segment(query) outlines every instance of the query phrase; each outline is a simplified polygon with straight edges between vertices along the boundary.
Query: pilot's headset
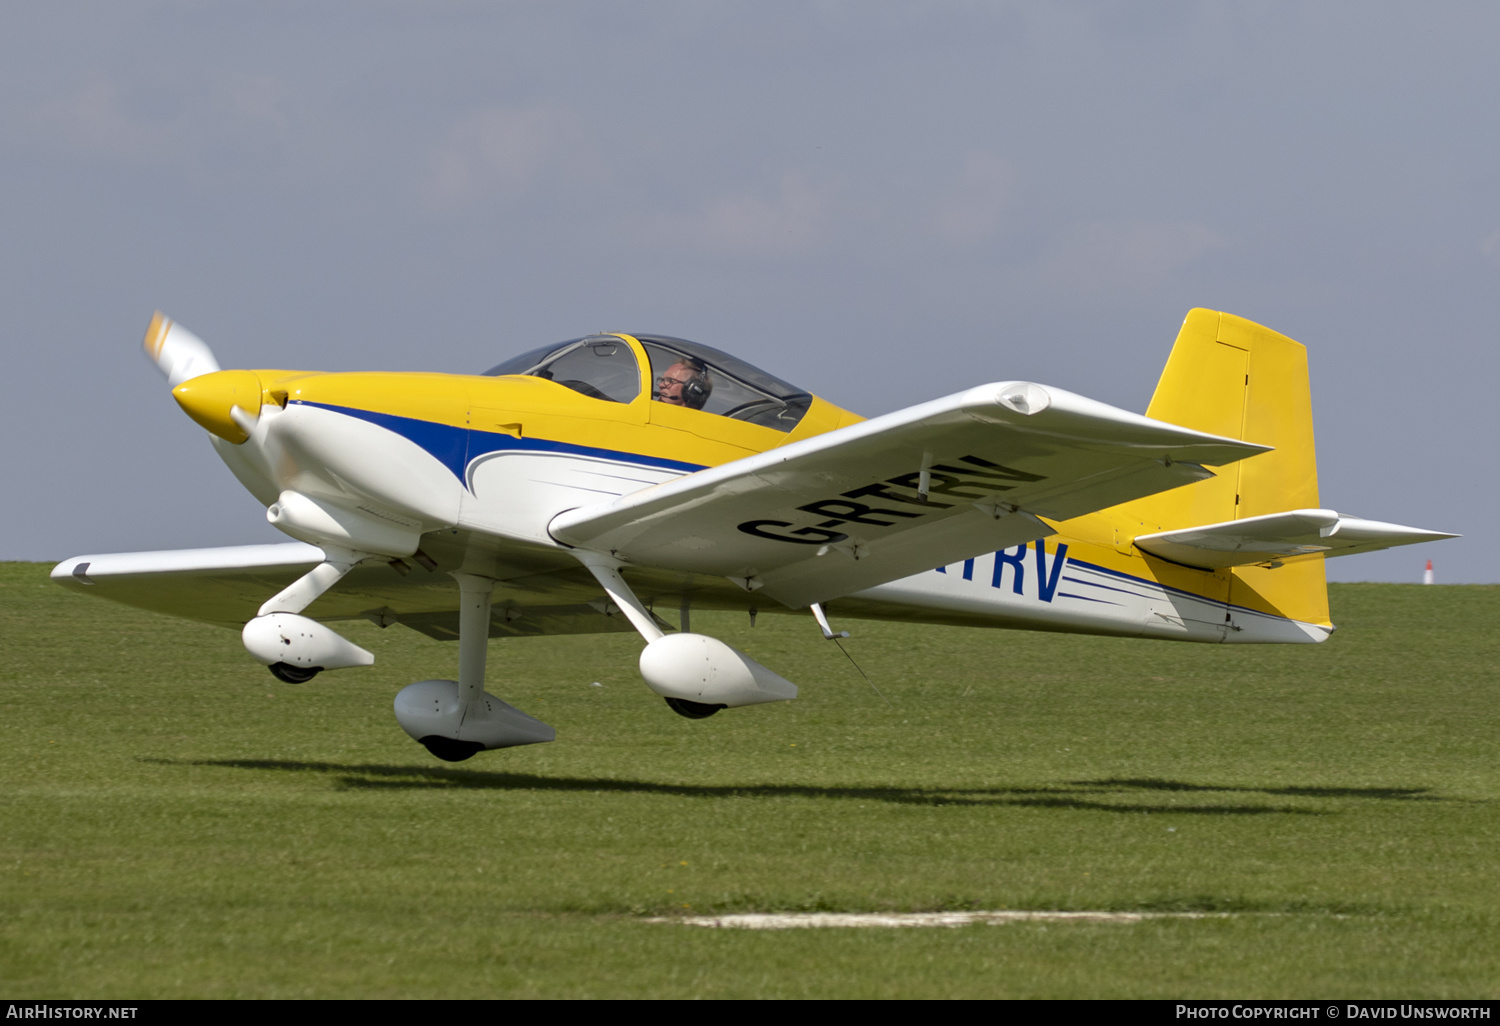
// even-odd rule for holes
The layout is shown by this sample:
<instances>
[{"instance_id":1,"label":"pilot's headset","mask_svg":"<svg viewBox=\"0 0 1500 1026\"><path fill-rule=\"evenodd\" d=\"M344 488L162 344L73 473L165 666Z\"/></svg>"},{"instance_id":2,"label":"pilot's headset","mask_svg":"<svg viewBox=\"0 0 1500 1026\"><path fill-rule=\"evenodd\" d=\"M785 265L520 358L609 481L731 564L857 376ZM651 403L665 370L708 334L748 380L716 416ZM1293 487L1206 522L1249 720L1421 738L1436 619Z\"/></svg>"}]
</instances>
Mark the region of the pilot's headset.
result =
<instances>
[{"instance_id":1,"label":"pilot's headset","mask_svg":"<svg viewBox=\"0 0 1500 1026\"><path fill-rule=\"evenodd\" d=\"M694 357L681 356L675 362L680 363L691 372L691 377L682 385L682 395L685 406L694 410L702 409L712 392L712 384L708 376L706 365Z\"/></svg>"}]
</instances>

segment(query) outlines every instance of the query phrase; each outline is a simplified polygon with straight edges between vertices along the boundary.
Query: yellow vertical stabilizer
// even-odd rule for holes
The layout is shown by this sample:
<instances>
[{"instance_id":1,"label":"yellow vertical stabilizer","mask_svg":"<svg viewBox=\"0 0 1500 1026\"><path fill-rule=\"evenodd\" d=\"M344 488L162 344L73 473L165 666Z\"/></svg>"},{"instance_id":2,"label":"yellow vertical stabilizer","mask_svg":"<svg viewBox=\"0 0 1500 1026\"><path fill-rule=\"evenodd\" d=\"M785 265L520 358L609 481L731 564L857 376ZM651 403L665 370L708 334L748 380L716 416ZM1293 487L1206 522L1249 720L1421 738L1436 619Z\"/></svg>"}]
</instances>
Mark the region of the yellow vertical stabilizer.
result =
<instances>
[{"instance_id":1,"label":"yellow vertical stabilizer","mask_svg":"<svg viewBox=\"0 0 1500 1026\"><path fill-rule=\"evenodd\" d=\"M1118 511L1141 526L1136 533L1176 529L1298 509L1320 507L1309 381L1305 346L1246 319L1215 311L1194 308L1186 318L1147 411L1148 417L1199 430L1271 446L1275 450L1217 469L1217 477L1124 505ZM1251 566L1228 570L1228 600L1233 604L1315 624L1329 625L1323 558L1305 558L1274 568Z\"/></svg>"}]
</instances>

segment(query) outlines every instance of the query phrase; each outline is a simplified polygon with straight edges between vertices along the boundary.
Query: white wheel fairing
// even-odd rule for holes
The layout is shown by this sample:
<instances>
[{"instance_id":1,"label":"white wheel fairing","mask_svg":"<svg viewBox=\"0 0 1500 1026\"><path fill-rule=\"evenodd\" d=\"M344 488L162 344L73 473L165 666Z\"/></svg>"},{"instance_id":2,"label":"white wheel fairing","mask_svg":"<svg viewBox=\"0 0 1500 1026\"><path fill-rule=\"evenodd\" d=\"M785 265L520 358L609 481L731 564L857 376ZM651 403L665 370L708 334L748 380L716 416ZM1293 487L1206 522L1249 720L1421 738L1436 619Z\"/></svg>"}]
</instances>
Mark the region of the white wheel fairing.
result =
<instances>
[{"instance_id":1,"label":"white wheel fairing","mask_svg":"<svg viewBox=\"0 0 1500 1026\"><path fill-rule=\"evenodd\" d=\"M394 701L394 713L403 730L416 741L433 736L480 744L488 750L554 741L556 734L554 728L530 716L485 691L464 716L458 682L451 680L433 679L414 683L401 690Z\"/></svg>"},{"instance_id":2,"label":"white wheel fairing","mask_svg":"<svg viewBox=\"0 0 1500 1026\"><path fill-rule=\"evenodd\" d=\"M325 625L307 617L278 611L248 621L242 631L242 640L248 652L258 661L266 665L284 663L298 669L317 669L324 670L373 665L373 654L349 641Z\"/></svg>"},{"instance_id":3,"label":"white wheel fairing","mask_svg":"<svg viewBox=\"0 0 1500 1026\"><path fill-rule=\"evenodd\" d=\"M690 632L661 636L648 644L640 656L640 672L650 688L662 697L682 699L705 705L723 705L730 708L793 699L799 693L796 686L744 654L715 638Z\"/></svg>"}]
</instances>

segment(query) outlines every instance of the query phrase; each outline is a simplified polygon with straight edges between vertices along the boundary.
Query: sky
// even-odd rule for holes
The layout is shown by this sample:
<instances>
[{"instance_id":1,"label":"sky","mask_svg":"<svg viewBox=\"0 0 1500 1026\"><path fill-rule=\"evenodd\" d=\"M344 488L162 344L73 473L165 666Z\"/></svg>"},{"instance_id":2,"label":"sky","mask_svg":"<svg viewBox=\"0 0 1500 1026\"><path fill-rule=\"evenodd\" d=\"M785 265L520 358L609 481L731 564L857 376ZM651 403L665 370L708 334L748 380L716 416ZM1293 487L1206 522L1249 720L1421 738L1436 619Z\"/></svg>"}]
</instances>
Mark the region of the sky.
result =
<instances>
[{"instance_id":1,"label":"sky","mask_svg":"<svg viewBox=\"0 0 1500 1026\"><path fill-rule=\"evenodd\" d=\"M887 412L989 381L1029 379L1143 412L1183 317L1192 306L1229 310L1308 345L1323 506L1367 518L1465 534L1465 538L1329 561L1330 580L1418 581L1429 557L1442 584L1500 582L1500 542L1483 527L1500 494L1488 461L1500 278L1500 7L1491 3L1273 2L855 2L161 3L57 3L0 5L0 270L6 374L0 560L58 560L80 554L284 540L177 407L139 342L157 308L208 341L223 367L476 372L530 348L604 329L669 334L711 344L866 416Z\"/></svg>"}]
</instances>

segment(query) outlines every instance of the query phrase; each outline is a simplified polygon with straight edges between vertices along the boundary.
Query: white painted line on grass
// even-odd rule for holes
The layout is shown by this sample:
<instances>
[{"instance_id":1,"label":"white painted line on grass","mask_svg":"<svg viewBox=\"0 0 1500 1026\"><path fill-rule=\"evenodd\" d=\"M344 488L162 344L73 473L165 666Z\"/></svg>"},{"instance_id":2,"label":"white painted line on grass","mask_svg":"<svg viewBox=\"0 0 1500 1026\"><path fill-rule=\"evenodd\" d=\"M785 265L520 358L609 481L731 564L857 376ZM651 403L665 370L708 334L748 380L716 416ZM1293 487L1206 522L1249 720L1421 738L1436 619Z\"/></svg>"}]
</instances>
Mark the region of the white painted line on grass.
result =
<instances>
[{"instance_id":1,"label":"white painted line on grass","mask_svg":"<svg viewBox=\"0 0 1500 1026\"><path fill-rule=\"evenodd\" d=\"M1231 917L1234 913L1191 912L1034 911L1022 910L998 910L967 912L876 913L828 913L737 914L716 916L658 917L645 920L652 923L671 923L712 928L729 928L763 930L785 929L874 927L883 928L928 927L958 927L979 924L995 925L1014 922L1083 922L1124 923L1163 919L1206 919Z\"/></svg>"}]
</instances>

